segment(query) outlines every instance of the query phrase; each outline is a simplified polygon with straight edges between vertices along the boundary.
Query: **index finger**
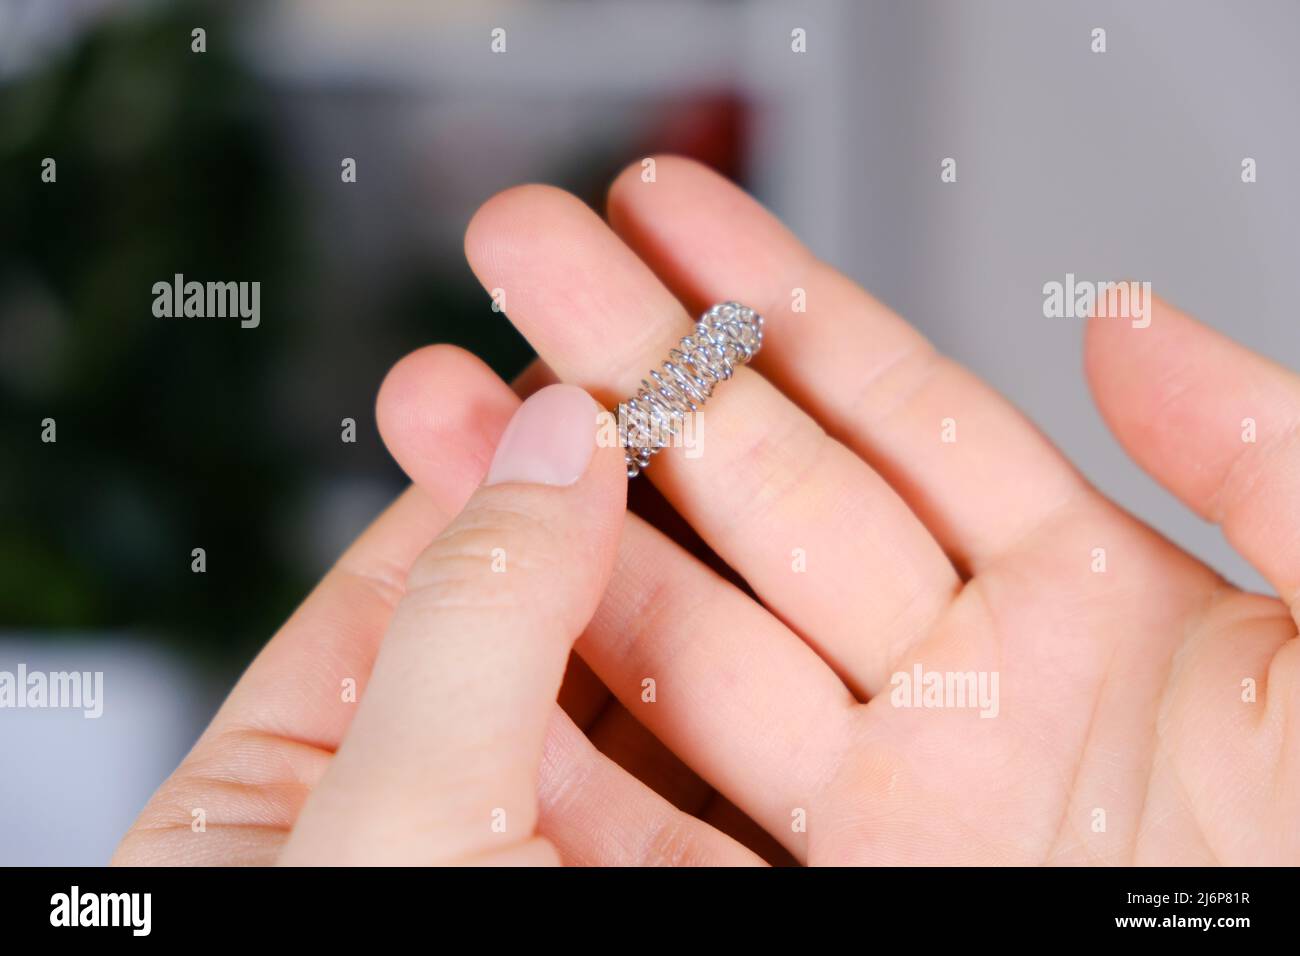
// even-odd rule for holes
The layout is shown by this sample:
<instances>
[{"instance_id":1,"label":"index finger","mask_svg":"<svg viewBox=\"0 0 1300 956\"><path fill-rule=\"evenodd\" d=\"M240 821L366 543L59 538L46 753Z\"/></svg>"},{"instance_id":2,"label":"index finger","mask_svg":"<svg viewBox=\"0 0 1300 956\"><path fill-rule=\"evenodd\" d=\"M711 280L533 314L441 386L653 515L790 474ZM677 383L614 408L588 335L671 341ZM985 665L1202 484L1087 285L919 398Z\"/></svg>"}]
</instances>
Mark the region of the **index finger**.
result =
<instances>
[{"instance_id":1,"label":"index finger","mask_svg":"<svg viewBox=\"0 0 1300 956\"><path fill-rule=\"evenodd\" d=\"M1031 424L999 394L955 362L940 355L917 330L851 280L814 257L782 223L745 192L701 164L679 157L658 157L655 182L643 182L635 165L617 178L608 196L609 224L682 301L695 309L723 298L739 298L769 319L763 330L767 343L754 361L757 368L833 435L861 456L889 482L959 567L973 573L1089 489L1077 472Z\"/></svg>"}]
</instances>

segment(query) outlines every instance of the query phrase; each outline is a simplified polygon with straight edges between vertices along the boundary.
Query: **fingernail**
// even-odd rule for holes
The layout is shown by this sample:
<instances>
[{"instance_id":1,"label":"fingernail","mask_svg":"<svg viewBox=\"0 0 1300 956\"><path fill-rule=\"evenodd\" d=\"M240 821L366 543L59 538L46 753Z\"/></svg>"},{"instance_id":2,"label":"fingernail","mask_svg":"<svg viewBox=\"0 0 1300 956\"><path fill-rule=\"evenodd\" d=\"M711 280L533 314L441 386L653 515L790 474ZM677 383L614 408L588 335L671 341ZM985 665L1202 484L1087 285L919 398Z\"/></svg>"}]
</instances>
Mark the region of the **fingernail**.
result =
<instances>
[{"instance_id":1,"label":"fingernail","mask_svg":"<svg viewBox=\"0 0 1300 956\"><path fill-rule=\"evenodd\" d=\"M571 485L581 477L589 465L595 446L597 408L592 398L582 389L572 385L556 384L542 389L530 396L515 413L501 438L490 466L485 484L490 485L507 482L523 482L559 486Z\"/></svg>"}]
</instances>

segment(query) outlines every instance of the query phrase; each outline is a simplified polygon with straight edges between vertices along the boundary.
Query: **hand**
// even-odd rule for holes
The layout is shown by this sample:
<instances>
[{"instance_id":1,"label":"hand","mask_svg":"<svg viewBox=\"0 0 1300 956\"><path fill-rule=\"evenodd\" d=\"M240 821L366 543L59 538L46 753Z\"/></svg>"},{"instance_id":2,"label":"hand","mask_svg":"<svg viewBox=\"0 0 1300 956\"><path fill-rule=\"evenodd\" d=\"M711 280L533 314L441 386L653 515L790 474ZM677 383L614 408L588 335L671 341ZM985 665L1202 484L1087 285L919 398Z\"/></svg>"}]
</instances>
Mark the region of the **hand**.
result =
<instances>
[{"instance_id":1,"label":"hand","mask_svg":"<svg viewBox=\"0 0 1300 956\"><path fill-rule=\"evenodd\" d=\"M724 830L773 859L781 853L750 821L806 862L1294 862L1298 775L1285 737L1296 707L1295 624L1282 602L1241 593L1103 500L1000 398L935 353L904 323L800 249L786 231L742 194L693 164L661 157L654 185L625 173L610 194L612 232L572 197L538 186L509 191L488 203L471 224L466 249L486 286L507 288L512 318L560 378L585 385L612 406L689 326L683 309L735 297L769 316L765 351L710 401L705 455L660 454L647 474L710 547L748 582L761 604L635 515L625 520L613 578L577 650L622 703L609 706L585 667L573 666L561 700L601 749L714 827L664 801L598 753L565 717L552 717L539 781L540 827L567 862L755 862ZM516 398L478 361L438 347L411 355L388 378L378 408L388 446L418 484L370 530L257 661L192 755L154 800L118 855L125 860L254 862L272 859L351 717L336 701L340 673L365 673L413 555L476 486ZM1296 379L1160 305L1148 330L1095 319L1088 338L1089 371L1106 417L1140 461L1202 513L1222 518L1228 537L1290 598L1297 594L1296 536L1283 478L1300 460L1286 438L1300 413ZM920 664L925 672L998 674L997 717L983 719L977 710L894 706L890 682ZM189 807L221 793L221 815L203 843L191 839ZM1253 410L1260 441L1243 446L1238 423ZM793 287L807 290L808 313L786 310ZM678 756L747 815L680 768ZM958 441L940 442L942 419L955 419ZM483 791L465 826L478 826L488 801ZM677 754L646 740L632 714ZM654 679L655 702L642 700L645 678Z\"/></svg>"},{"instance_id":2,"label":"hand","mask_svg":"<svg viewBox=\"0 0 1300 956\"><path fill-rule=\"evenodd\" d=\"M750 198L695 163L660 157L654 184L630 170L611 187L607 225L575 199L549 187L515 188L489 201L469 225L466 252L484 287L505 289L510 317L558 378L585 386L609 407L628 394L707 305L734 297L766 315L766 343L754 366L719 388L707 408L703 456L691 460L675 449L657 455L646 476L758 597L755 601L636 516L627 518L613 580L576 650L621 702L682 760L802 861L813 863L1294 863L1300 860L1300 649L1293 614L1300 583L1300 379L1158 302L1149 329L1115 317L1091 320L1086 341L1087 372L1105 419L1138 462L1201 515L1215 522L1286 600L1243 593L1103 498L1006 401L932 349L912 328L812 256ZM392 452L429 495L457 500L512 396L475 361L442 348L417 353L396 368L380 399L381 424ZM981 718L979 708L896 707L894 675L922 672L999 675L997 717ZM623 708L587 730L623 763L711 821L708 793L663 770L664 755L621 743ZM619 845L592 858L554 813L565 802L544 802L543 825L569 860L624 862ZM446 409L484 408L461 437L420 435ZM806 290L807 312L790 311L793 289ZM1242 442L1244 418L1256 420L1257 442ZM655 679L657 701L642 702L644 679ZM941 441L946 418L955 420L956 442Z\"/></svg>"},{"instance_id":3,"label":"hand","mask_svg":"<svg viewBox=\"0 0 1300 956\"><path fill-rule=\"evenodd\" d=\"M626 482L621 450L595 447L598 407L584 391L556 384L532 395L515 414L498 446L485 479L455 518L421 551L435 516L421 497L407 494L362 537L252 666L193 752L155 797L116 854L118 863L425 864L429 863L542 864L559 862L552 844L536 835L538 775L546 733L569 749L558 765L600 775L634 807L667 805L595 752L555 705L572 641L588 621L608 578L624 513ZM366 686L359 706L348 692L349 673Z\"/></svg>"}]
</instances>

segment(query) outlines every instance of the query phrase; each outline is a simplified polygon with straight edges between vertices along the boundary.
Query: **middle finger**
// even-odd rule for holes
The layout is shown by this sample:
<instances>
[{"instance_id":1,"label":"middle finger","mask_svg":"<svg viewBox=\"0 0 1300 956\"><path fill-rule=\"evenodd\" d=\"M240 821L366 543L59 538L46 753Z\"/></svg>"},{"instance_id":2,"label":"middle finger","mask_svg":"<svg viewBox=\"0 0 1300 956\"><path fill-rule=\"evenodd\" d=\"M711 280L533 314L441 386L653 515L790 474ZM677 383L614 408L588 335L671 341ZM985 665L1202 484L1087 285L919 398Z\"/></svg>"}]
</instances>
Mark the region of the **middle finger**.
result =
<instances>
[{"instance_id":1,"label":"middle finger","mask_svg":"<svg viewBox=\"0 0 1300 956\"><path fill-rule=\"evenodd\" d=\"M711 397L707 409L707 451L689 460L674 448L655 456L648 475L714 551L744 577L757 595L808 641L862 699L880 691L901 654L930 631L960 585L956 572L930 533L884 480L752 369L742 368ZM583 386L611 406L630 393L691 327L690 318L648 267L583 203L558 188L526 185L499 194L478 210L468 229L465 252L484 287L504 290L508 316L560 379Z\"/></svg>"}]
</instances>

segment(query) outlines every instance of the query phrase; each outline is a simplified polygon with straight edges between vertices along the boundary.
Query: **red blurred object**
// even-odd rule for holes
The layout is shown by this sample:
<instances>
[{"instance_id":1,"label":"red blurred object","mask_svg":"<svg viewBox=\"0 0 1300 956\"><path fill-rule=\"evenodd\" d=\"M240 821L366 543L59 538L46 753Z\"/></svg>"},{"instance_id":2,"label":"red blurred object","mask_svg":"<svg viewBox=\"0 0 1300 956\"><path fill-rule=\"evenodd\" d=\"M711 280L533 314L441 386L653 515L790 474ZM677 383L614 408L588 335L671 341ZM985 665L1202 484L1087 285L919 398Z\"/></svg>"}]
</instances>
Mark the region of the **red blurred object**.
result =
<instances>
[{"instance_id":1,"label":"red blurred object","mask_svg":"<svg viewBox=\"0 0 1300 956\"><path fill-rule=\"evenodd\" d=\"M660 111L660 116L639 144L645 156L660 152L669 152L684 155L702 162L734 181L743 182L745 171L745 147L749 109L744 99L732 92L720 92L667 103Z\"/></svg>"}]
</instances>

